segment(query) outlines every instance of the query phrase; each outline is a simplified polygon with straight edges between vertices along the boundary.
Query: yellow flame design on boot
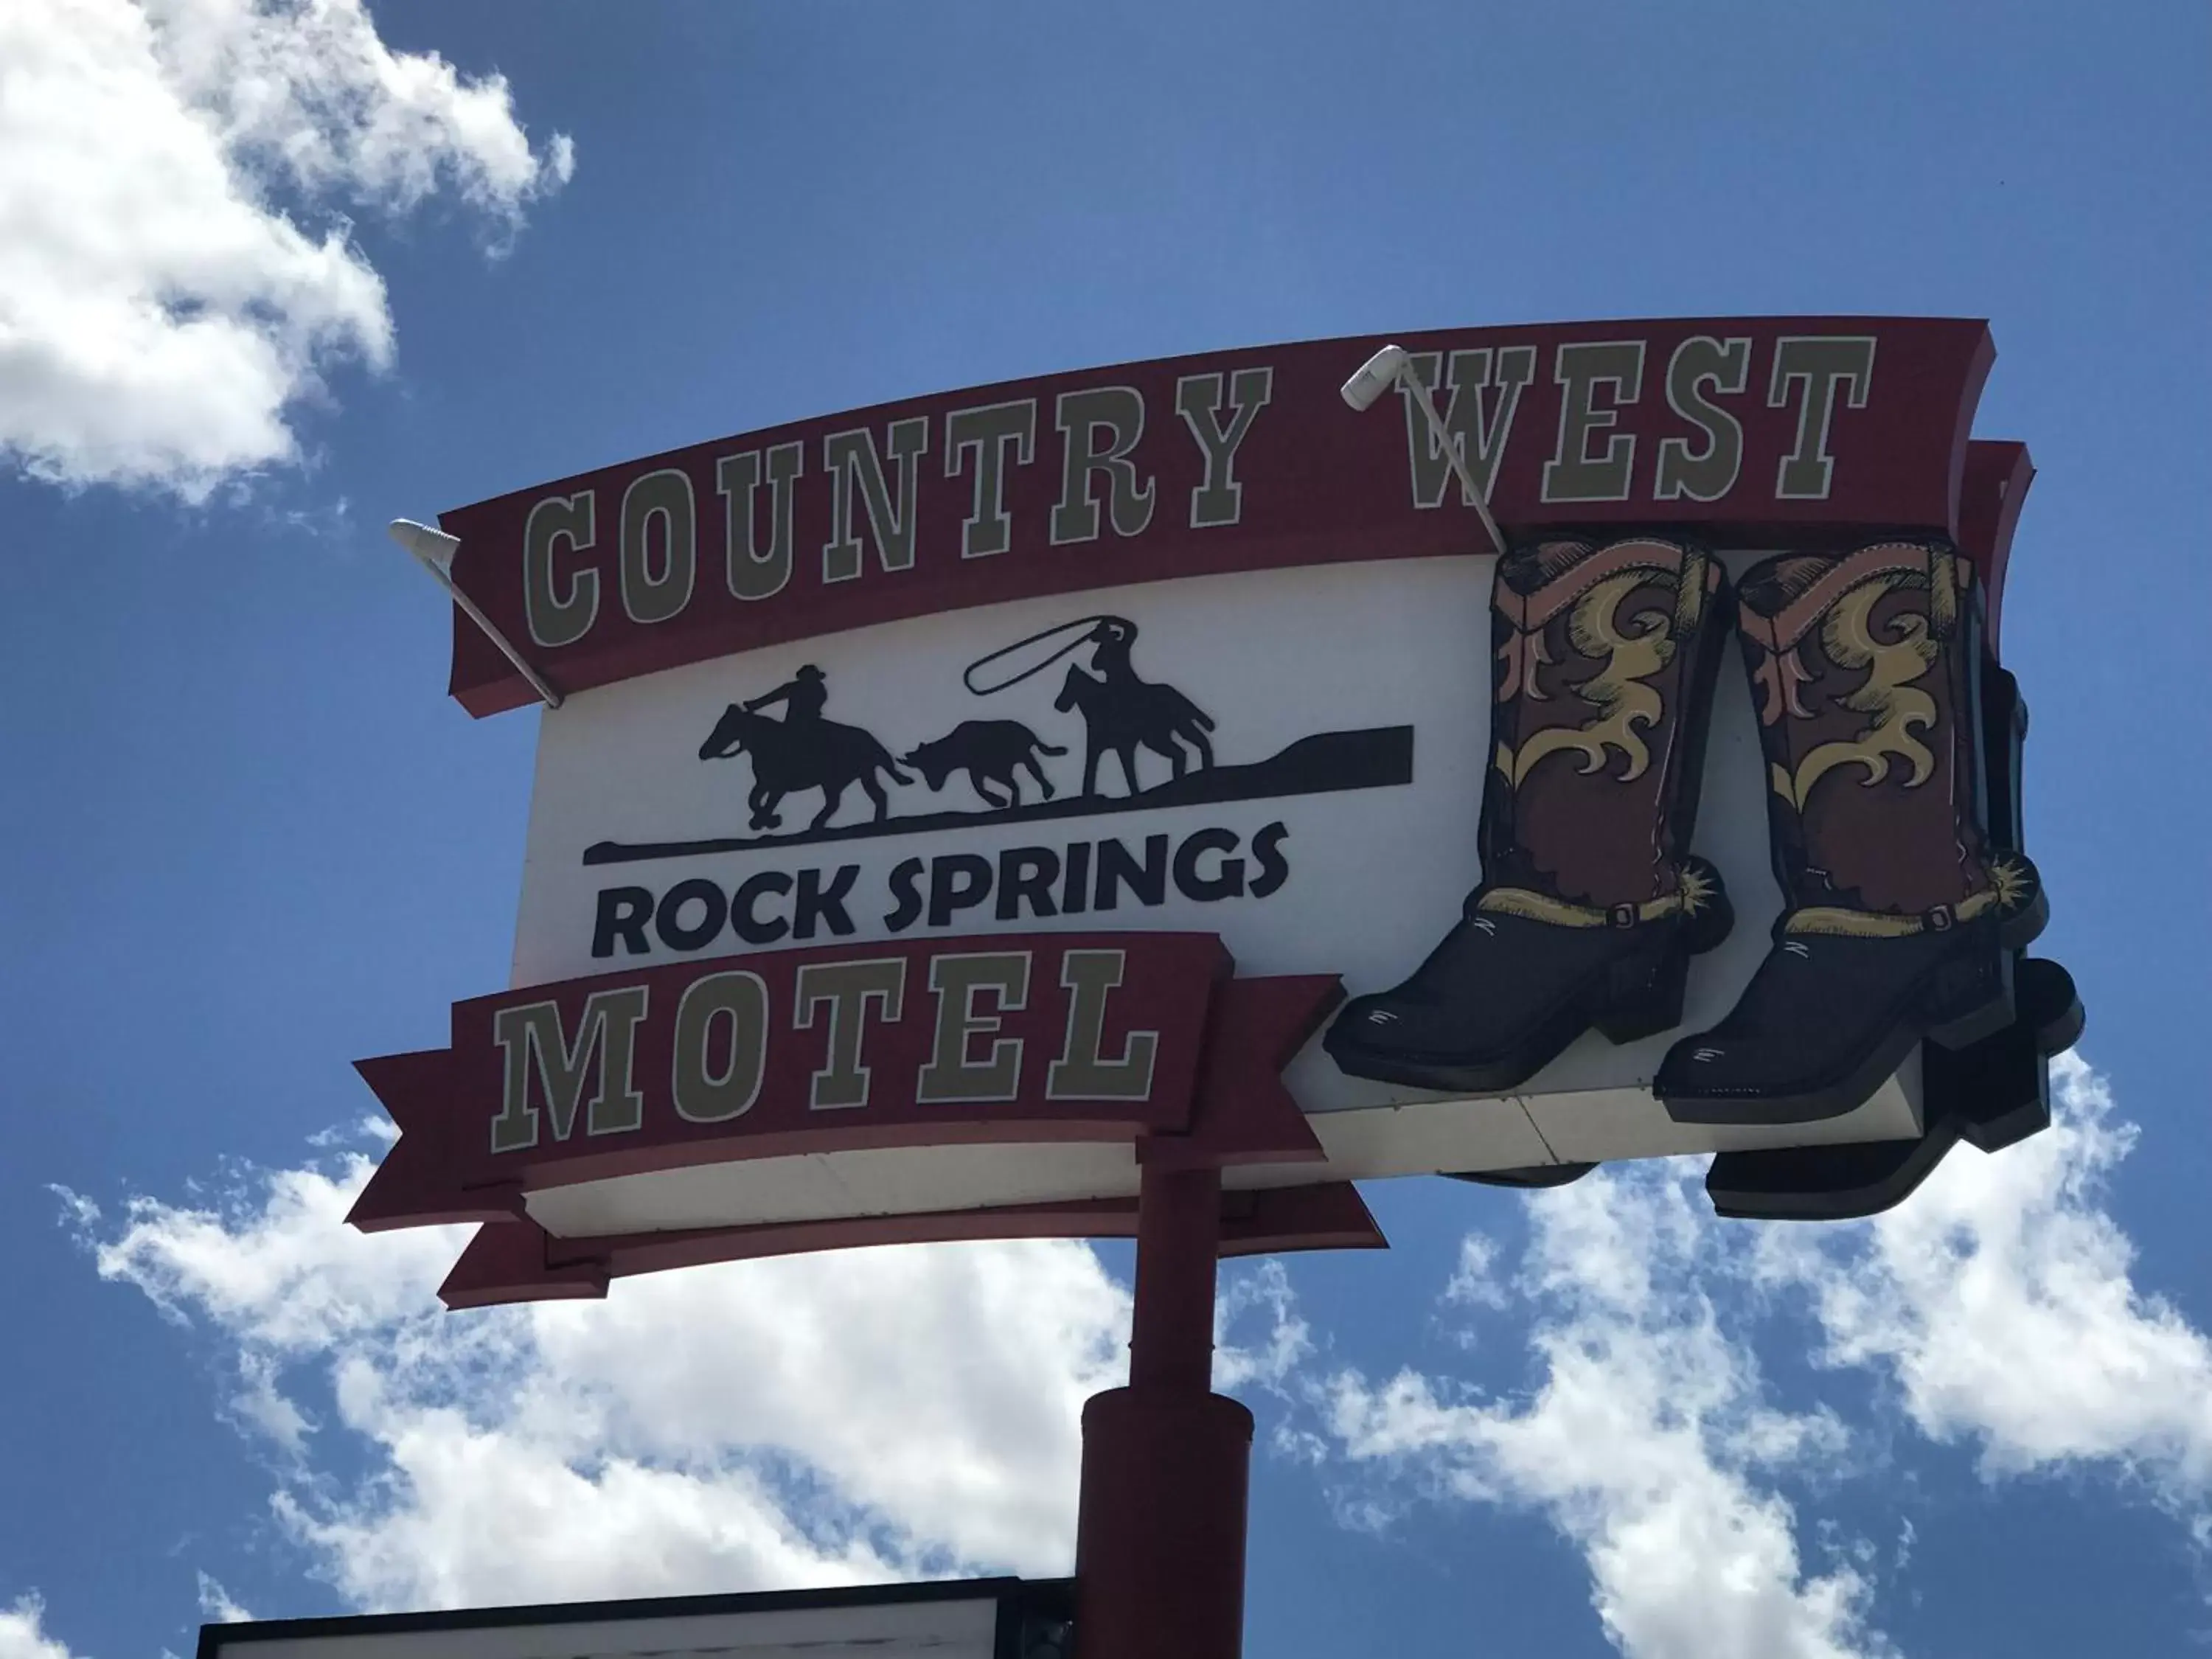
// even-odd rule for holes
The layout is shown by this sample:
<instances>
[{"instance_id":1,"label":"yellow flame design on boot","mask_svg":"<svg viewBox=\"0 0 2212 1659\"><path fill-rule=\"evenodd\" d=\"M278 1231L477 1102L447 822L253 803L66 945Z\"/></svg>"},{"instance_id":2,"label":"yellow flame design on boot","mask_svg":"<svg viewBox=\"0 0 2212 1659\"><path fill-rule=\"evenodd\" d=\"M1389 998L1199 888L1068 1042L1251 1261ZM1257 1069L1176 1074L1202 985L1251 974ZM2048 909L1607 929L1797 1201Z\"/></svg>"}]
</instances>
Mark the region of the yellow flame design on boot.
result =
<instances>
[{"instance_id":1,"label":"yellow flame design on boot","mask_svg":"<svg viewBox=\"0 0 2212 1659\"><path fill-rule=\"evenodd\" d=\"M1778 764L1771 769L1772 787L1790 804L1802 810L1816 781L1838 766L1857 764L1866 768L1863 787L1871 787L1887 776L1893 758L1908 762L1912 769L1906 787L1917 787L1926 781L1934 769L1935 757L1912 733L1934 727L1938 714L1935 698L1914 684L1935 665L1941 647L1924 618L1911 614L1892 617L1886 641L1874 638L1873 608L1887 592L1911 582L1911 577L1890 577L1859 586L1840 599L1821 625L1821 641L1830 659L1843 668L1869 671L1865 683L1840 701L1844 707L1872 719L1853 740L1823 743L1807 753L1792 775Z\"/></svg>"},{"instance_id":2,"label":"yellow flame design on boot","mask_svg":"<svg viewBox=\"0 0 2212 1659\"><path fill-rule=\"evenodd\" d=\"M1517 788L1538 763L1553 753L1575 752L1585 757L1584 775L1603 769L1610 751L1619 750L1629 763L1620 781L1631 781L1648 769L1651 755L1638 730L1656 726L1665 709L1659 692L1643 682L1667 668L1675 653L1677 615L1655 605L1638 611L1624 626L1618 613L1629 595L1650 579L1647 572L1632 569L1607 577L1577 601L1569 621L1570 637L1578 653L1607 665L1577 690L1597 712L1592 720L1576 728L1556 727L1537 732L1516 752L1500 743L1496 765ZM1680 582L1682 592L1701 599L1704 585L1702 570L1690 568L1686 562Z\"/></svg>"}]
</instances>

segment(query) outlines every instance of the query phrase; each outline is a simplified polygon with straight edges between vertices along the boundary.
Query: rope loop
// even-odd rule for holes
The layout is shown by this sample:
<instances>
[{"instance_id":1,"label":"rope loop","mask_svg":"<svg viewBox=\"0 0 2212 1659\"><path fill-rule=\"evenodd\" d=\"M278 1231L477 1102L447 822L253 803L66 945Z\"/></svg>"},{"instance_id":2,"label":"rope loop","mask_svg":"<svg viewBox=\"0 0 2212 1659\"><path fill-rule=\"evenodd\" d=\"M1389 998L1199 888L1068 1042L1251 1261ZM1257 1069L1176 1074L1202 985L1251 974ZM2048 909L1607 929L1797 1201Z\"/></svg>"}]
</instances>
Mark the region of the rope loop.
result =
<instances>
[{"instance_id":1,"label":"rope loop","mask_svg":"<svg viewBox=\"0 0 2212 1659\"><path fill-rule=\"evenodd\" d=\"M1045 671L1088 642L1090 631L1101 623L1116 622L1133 628L1124 618L1103 614L1082 617L1043 629L974 661L963 671L962 682L969 693L980 696L994 695ZM1023 650L1064 635L1073 636L1029 667L988 684L977 684L976 676L982 671Z\"/></svg>"}]
</instances>

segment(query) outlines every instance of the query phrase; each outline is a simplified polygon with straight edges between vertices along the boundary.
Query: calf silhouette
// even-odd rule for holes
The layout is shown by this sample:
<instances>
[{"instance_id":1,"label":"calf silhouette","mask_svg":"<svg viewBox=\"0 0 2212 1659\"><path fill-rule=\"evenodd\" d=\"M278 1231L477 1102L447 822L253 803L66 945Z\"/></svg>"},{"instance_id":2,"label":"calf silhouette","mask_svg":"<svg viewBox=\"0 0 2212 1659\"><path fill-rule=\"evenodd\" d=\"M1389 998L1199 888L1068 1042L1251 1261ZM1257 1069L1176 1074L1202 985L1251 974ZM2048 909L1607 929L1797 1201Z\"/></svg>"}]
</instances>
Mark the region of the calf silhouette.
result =
<instances>
[{"instance_id":1,"label":"calf silhouette","mask_svg":"<svg viewBox=\"0 0 2212 1659\"><path fill-rule=\"evenodd\" d=\"M954 771L967 770L974 791L995 810L1021 805L1021 790L1017 768L1028 769L1048 799L1055 789L1036 763L1036 755L1060 756L1066 749L1043 744L1026 726L1014 720L963 721L945 736L916 747L901 757L902 763L915 768L933 791L942 790ZM992 784L1006 793L1003 800L992 792Z\"/></svg>"},{"instance_id":2,"label":"calf silhouette","mask_svg":"<svg viewBox=\"0 0 2212 1659\"><path fill-rule=\"evenodd\" d=\"M1087 724L1083 794L1097 794L1097 774L1102 756L1110 751L1118 757L1129 795L1139 793L1133 762L1139 747L1149 749L1170 760L1174 778L1180 779L1192 762L1182 745L1187 742L1195 752L1199 769L1212 767L1213 757L1208 732L1215 723L1182 693L1166 684L1137 680L1102 678L1078 666L1071 666L1054 706L1060 711L1080 710Z\"/></svg>"},{"instance_id":3,"label":"calf silhouette","mask_svg":"<svg viewBox=\"0 0 2212 1659\"><path fill-rule=\"evenodd\" d=\"M876 775L879 771L901 785L911 782L879 742L863 729L823 720L781 720L731 703L698 752L702 761L732 757L744 751L752 754L755 783L748 796L751 830L780 828L779 805L786 793L819 787L824 802L809 828L822 829L836 811L851 784L860 782L874 805L876 822L887 817L888 799Z\"/></svg>"}]
</instances>

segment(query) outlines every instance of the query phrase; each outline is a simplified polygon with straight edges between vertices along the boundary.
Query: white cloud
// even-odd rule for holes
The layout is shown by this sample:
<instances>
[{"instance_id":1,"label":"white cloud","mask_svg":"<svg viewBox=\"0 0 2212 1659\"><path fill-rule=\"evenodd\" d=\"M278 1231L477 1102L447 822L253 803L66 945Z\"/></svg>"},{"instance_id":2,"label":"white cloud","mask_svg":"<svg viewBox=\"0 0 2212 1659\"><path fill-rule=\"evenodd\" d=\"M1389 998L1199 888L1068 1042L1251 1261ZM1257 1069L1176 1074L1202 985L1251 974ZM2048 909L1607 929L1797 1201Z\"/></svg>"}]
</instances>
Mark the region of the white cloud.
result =
<instances>
[{"instance_id":1,"label":"white cloud","mask_svg":"<svg viewBox=\"0 0 2212 1659\"><path fill-rule=\"evenodd\" d=\"M2107 1178L2138 1139L2135 1127L2117 1120L2108 1082L2070 1054L2053 1063L2058 1109L2054 1129L1993 1158L1955 1153L1911 1202L1861 1228L1766 1234L1753 1266L1759 1284L1807 1295L1825 1334L1827 1364L1870 1367L1894 1382L1911 1422L1931 1437L1978 1443L1984 1472L1993 1477L2066 1465L2113 1463L2142 1478L2171 1506L2198 1516L2212 1508L2212 1343L2171 1304L2135 1285L2133 1247L2103 1206Z\"/></svg>"},{"instance_id":2,"label":"white cloud","mask_svg":"<svg viewBox=\"0 0 2212 1659\"><path fill-rule=\"evenodd\" d=\"M1443 1295L1448 1304L1503 1310L1510 1305L1511 1297L1506 1286L1497 1277L1498 1247L1494 1240L1477 1231L1462 1237L1459 1263Z\"/></svg>"},{"instance_id":3,"label":"white cloud","mask_svg":"<svg viewBox=\"0 0 2212 1659\"><path fill-rule=\"evenodd\" d=\"M1586 1556L1595 1607L1607 1635L1632 1659L1868 1659L1893 1650L1866 1623L1871 1583L1848 1559L1815 1571L1802 1558L1792 1507L1766 1484L1781 1469L1832 1467L1847 1449L1843 1425L1826 1411L1786 1413L1773 1406L1750 1347L1725 1331L1705 1285L1727 1243L1695 1209L1678 1169L1663 1166L1600 1174L1528 1204L1533 1236L1517 1283L1538 1311L1529 1340L1540 1377L1526 1399L1490 1400L1450 1382L1407 1371L1379 1383L1345 1370L1319 1391L1324 1421L1344 1457L1395 1472L1432 1496L1537 1509ZM1447 1304L1489 1306L1492 1263L1492 1246L1476 1240L1445 1293ZM1346 1504L1360 1524L1388 1524L1389 1506L1371 1495Z\"/></svg>"},{"instance_id":4,"label":"white cloud","mask_svg":"<svg viewBox=\"0 0 2212 1659\"><path fill-rule=\"evenodd\" d=\"M266 1432L276 1461L276 1521L350 1602L374 1608L823 1584L976 1568L1064 1572L1072 1559L1080 1402L1123 1374L1127 1297L1086 1246L1052 1242L871 1250L702 1269L619 1283L607 1301L447 1315L432 1294L465 1236L460 1229L359 1236L342 1218L370 1164L356 1156L330 1167L252 1176L232 1202L197 1208L139 1200L111 1228L81 1199L69 1202L73 1221L95 1236L101 1274L137 1285L176 1316L211 1327L238 1353L240 1420ZM1279 1352L1283 1340L1262 1333L1257 1352Z\"/></svg>"},{"instance_id":5,"label":"white cloud","mask_svg":"<svg viewBox=\"0 0 2212 1659\"><path fill-rule=\"evenodd\" d=\"M1297 1310L1296 1297L1280 1259L1269 1257L1225 1275L1217 1300L1213 1387L1226 1393L1254 1385L1279 1394L1316 1348L1310 1328ZM1249 1346L1233 1340L1234 1333L1255 1322L1261 1326L1257 1341Z\"/></svg>"},{"instance_id":6,"label":"white cloud","mask_svg":"<svg viewBox=\"0 0 2212 1659\"><path fill-rule=\"evenodd\" d=\"M0 1659L73 1659L64 1644L47 1636L42 1629L43 1607L34 1596L18 1600L11 1607L0 1607Z\"/></svg>"},{"instance_id":7,"label":"white cloud","mask_svg":"<svg viewBox=\"0 0 2212 1659\"><path fill-rule=\"evenodd\" d=\"M291 410L320 394L322 368L348 358L380 368L390 363L394 339L384 287L337 216L305 229L274 200L281 190L307 208L353 204L403 212L444 188L510 234L527 203L569 177L572 149L560 136L533 153L501 76L466 79L435 54L391 52L359 0L47 0L0 9L0 456L54 482L152 485L200 500L227 476L298 458Z\"/></svg>"},{"instance_id":8,"label":"white cloud","mask_svg":"<svg viewBox=\"0 0 2212 1659\"><path fill-rule=\"evenodd\" d=\"M198 1574L199 1608L210 1621L228 1623L253 1621L253 1614L233 1598L222 1583L203 1571Z\"/></svg>"},{"instance_id":9,"label":"white cloud","mask_svg":"<svg viewBox=\"0 0 2212 1659\"><path fill-rule=\"evenodd\" d=\"M1309 1457L1322 1449L1395 1483L1339 1495L1348 1522L1389 1526L1413 1492L1538 1510L1583 1552L1607 1633L1630 1659L1864 1659L1895 1651L1872 1624L1878 1573L1905 1571L1917 1537L1908 1516L1888 1550L1814 1526L1825 1559L1808 1566L1799 1516L1776 1487L1785 1471L1830 1481L1873 1464L1830 1407L1783 1410L1754 1358L1761 1340L1803 1341L1798 1310L1811 1314L1820 1361L1834 1374L1873 1374L1920 1434L1978 1445L1986 1479L2063 1467L2113 1470L2148 1489L2200 1545L2212 1546L2212 1343L2172 1306L2135 1284L2133 1249L2105 1206L2107 1178L2136 1141L2102 1078L2070 1056L2054 1063L2054 1128L1994 1158L1960 1149L1906 1205L1869 1222L1834 1226L1719 1223L1708 1215L1688 1162L1612 1170L1526 1202L1532 1240L1512 1283L1532 1313L1533 1384L1524 1398L1489 1398L1449 1379L1407 1372L1378 1382L1348 1370L1315 1389L1324 1437L1291 1436ZM1502 1310L1494 1242L1472 1234L1441 1304L1469 1317Z\"/></svg>"}]
</instances>

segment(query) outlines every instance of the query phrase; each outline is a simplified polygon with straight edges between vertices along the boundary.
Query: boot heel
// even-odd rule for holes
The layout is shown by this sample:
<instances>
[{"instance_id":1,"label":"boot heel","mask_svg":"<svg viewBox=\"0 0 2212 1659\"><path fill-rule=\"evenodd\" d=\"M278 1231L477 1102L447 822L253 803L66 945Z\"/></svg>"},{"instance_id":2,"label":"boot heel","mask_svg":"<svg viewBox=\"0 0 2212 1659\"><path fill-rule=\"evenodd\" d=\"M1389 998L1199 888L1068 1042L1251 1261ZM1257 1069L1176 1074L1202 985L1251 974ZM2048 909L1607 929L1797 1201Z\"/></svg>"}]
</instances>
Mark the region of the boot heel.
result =
<instances>
[{"instance_id":1,"label":"boot heel","mask_svg":"<svg viewBox=\"0 0 2212 1659\"><path fill-rule=\"evenodd\" d=\"M1590 1018L1592 1026L1615 1045L1625 1044L1674 1029L1681 1024L1688 966L1684 955L1669 950L1656 970L1624 963L1616 968L1606 1004Z\"/></svg>"},{"instance_id":2,"label":"boot heel","mask_svg":"<svg viewBox=\"0 0 2212 1659\"><path fill-rule=\"evenodd\" d=\"M1937 973L1930 985L1927 1005L1930 1018L1924 1033L1928 1040L1947 1048L1962 1048L1980 1042L2012 1024L2014 1016L2013 954L2005 950L1977 952L1978 960L1957 961Z\"/></svg>"}]
</instances>

